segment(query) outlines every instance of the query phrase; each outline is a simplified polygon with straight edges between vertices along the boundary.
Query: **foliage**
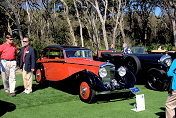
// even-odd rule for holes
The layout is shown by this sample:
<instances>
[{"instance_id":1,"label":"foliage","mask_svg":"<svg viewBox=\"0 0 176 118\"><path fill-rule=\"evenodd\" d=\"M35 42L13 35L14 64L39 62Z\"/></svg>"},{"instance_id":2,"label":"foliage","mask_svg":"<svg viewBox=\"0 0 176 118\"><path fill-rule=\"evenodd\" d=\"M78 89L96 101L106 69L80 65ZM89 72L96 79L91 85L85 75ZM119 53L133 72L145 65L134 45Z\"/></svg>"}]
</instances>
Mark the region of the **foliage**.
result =
<instances>
[{"instance_id":1,"label":"foliage","mask_svg":"<svg viewBox=\"0 0 176 118\"><path fill-rule=\"evenodd\" d=\"M73 26L73 34L75 35L78 46L81 46L81 42L80 25L77 18L76 13L75 7L72 1L68 0L64 0L68 6L68 15L70 20L71 26L68 23L67 18L65 14L66 8L59 0L27 2L29 9L26 8L26 2L22 1L16 2L9 1L0 1L0 13L2 17L0 19L0 43L4 42L1 39L8 33L12 33L16 38L16 43L20 50L21 43L20 29L22 33L22 36L26 36L30 37L33 41L31 42L32 46L36 49L37 57L40 55L42 48L48 45L54 44L63 45L73 45L72 36L70 32L70 27ZM166 5L167 1L155 1L149 0L145 1L127 0L109 0L108 3L108 10L106 11L105 28L107 34L108 46L114 41L115 42L116 50L120 51L122 47L121 47L124 40L123 33L124 29L125 39L129 46L138 46L138 45L147 47L147 50L157 49L159 43L161 45L167 49L171 49L170 45L174 46L174 32L172 26L173 26L170 12L166 10L171 7L167 3ZM83 31L83 38L85 47L89 47L91 49L95 52L99 49L105 49L104 37L101 20L100 16L93 5L96 2L91 0L83 1L79 1L79 2L75 0L78 9L79 17L82 25ZM105 2L98 1L100 10L100 13L104 18L105 14ZM158 16L155 15L155 8L160 7L162 13ZM117 24L117 28L115 34L114 33L116 22ZM119 19L116 18L120 12ZM16 8L14 13L13 7ZM19 26L17 23L18 20ZM115 37L114 40L113 34ZM121 5L120 7L117 5ZM121 30L121 26L123 27Z\"/></svg>"}]
</instances>

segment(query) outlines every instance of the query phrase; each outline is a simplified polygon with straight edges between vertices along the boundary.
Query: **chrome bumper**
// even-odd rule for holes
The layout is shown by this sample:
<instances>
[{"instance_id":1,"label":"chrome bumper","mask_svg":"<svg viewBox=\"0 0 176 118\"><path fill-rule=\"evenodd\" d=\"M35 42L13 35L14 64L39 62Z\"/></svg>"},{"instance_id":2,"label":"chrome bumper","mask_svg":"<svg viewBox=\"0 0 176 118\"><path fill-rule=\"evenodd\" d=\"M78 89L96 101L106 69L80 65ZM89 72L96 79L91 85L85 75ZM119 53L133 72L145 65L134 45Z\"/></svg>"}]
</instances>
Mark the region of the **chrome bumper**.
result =
<instances>
[{"instance_id":1,"label":"chrome bumper","mask_svg":"<svg viewBox=\"0 0 176 118\"><path fill-rule=\"evenodd\" d=\"M108 91L96 92L97 95L102 94L108 94L115 93L126 92L130 92L132 90L128 89L124 89L120 90L116 90Z\"/></svg>"}]
</instances>

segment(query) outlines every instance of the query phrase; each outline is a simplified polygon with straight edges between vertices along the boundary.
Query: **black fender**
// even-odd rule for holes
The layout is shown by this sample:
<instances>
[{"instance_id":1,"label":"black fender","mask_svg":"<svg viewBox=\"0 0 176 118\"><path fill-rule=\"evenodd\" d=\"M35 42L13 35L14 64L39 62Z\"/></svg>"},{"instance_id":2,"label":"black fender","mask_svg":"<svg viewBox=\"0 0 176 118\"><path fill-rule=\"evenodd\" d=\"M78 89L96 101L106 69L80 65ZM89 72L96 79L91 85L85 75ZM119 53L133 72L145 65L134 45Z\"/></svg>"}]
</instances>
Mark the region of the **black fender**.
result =
<instances>
[{"instance_id":1,"label":"black fender","mask_svg":"<svg viewBox=\"0 0 176 118\"><path fill-rule=\"evenodd\" d=\"M87 70L85 70L81 72L82 74L80 78L80 82L85 81L96 91L100 92L103 91L107 91L107 90L104 85L101 79L95 74L94 73Z\"/></svg>"},{"instance_id":2,"label":"black fender","mask_svg":"<svg viewBox=\"0 0 176 118\"><path fill-rule=\"evenodd\" d=\"M128 69L126 67L126 75L122 77L117 73L119 72L116 73L117 77L116 75L118 83L120 84L122 88L126 88L127 89L133 87L134 87L134 86L136 83L136 78L133 72L132 72Z\"/></svg>"}]
</instances>

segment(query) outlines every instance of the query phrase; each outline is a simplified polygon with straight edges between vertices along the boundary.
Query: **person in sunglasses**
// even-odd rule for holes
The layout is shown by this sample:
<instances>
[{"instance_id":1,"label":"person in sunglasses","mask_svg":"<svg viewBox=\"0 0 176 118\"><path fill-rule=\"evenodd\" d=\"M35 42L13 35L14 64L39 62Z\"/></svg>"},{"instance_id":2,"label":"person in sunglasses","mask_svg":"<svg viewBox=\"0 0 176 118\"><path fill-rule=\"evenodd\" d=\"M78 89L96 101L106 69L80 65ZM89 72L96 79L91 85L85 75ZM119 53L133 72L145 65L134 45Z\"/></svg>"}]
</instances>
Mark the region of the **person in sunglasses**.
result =
<instances>
[{"instance_id":1,"label":"person in sunglasses","mask_svg":"<svg viewBox=\"0 0 176 118\"><path fill-rule=\"evenodd\" d=\"M16 78L16 68L17 62L16 64L17 52L17 46L13 43L13 39L15 39L11 36L13 35L6 35L6 42L1 45L0 45L1 61L1 75L3 83L4 88L6 93L10 94L12 96L16 96L15 92Z\"/></svg>"},{"instance_id":2,"label":"person in sunglasses","mask_svg":"<svg viewBox=\"0 0 176 118\"><path fill-rule=\"evenodd\" d=\"M28 94L32 92L32 84L33 76L33 72L35 68L35 53L34 49L30 44L30 39L26 37L23 38L23 43L24 47L22 47L20 55L20 67L23 71L22 72L23 77L24 89L23 93Z\"/></svg>"}]
</instances>

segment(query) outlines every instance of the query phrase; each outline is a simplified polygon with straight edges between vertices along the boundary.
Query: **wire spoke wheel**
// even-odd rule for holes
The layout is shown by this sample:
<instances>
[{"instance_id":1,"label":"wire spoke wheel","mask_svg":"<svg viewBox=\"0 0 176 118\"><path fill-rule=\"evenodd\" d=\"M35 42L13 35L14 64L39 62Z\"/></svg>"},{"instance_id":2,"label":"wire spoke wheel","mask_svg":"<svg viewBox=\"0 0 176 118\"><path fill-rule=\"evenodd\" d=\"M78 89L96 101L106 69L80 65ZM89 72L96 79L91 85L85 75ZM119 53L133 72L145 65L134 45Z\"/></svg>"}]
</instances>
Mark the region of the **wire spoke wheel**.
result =
<instances>
[{"instance_id":1,"label":"wire spoke wheel","mask_svg":"<svg viewBox=\"0 0 176 118\"><path fill-rule=\"evenodd\" d=\"M165 90L167 87L167 82L165 78L165 72L163 70L155 69L150 69L148 72L147 85L148 87L154 90Z\"/></svg>"},{"instance_id":2,"label":"wire spoke wheel","mask_svg":"<svg viewBox=\"0 0 176 118\"><path fill-rule=\"evenodd\" d=\"M95 90L92 89L90 85L89 87L89 84L87 82L83 81L80 85L80 92L79 96L82 101L88 103L92 103L94 101L95 95Z\"/></svg>"}]
</instances>

